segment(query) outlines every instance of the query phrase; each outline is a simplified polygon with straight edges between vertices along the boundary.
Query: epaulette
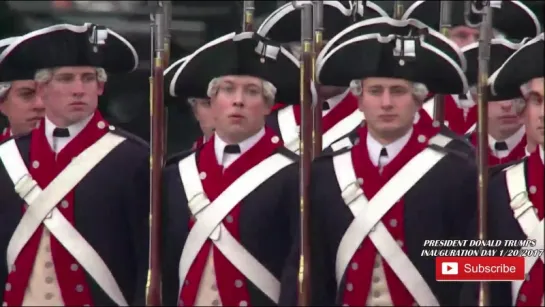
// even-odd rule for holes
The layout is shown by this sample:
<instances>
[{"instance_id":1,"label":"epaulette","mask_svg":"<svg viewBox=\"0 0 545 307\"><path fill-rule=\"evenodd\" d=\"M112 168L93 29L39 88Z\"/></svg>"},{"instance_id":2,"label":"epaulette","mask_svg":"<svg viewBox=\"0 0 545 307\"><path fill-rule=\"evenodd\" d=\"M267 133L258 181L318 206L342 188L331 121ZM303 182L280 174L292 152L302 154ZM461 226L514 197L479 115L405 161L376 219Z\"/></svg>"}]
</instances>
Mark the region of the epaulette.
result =
<instances>
[{"instance_id":1,"label":"epaulette","mask_svg":"<svg viewBox=\"0 0 545 307\"><path fill-rule=\"evenodd\" d=\"M488 174L490 178L495 176L496 175L509 168L520 163L522 163L527 160L527 156L523 158L515 161L511 161L506 163L500 164L493 166L489 167Z\"/></svg>"},{"instance_id":2,"label":"epaulette","mask_svg":"<svg viewBox=\"0 0 545 307\"><path fill-rule=\"evenodd\" d=\"M110 124L109 129L110 132L126 138L126 139L138 144L146 148L149 148L149 143L147 142L143 139L129 132L117 127L111 125Z\"/></svg>"},{"instance_id":3,"label":"epaulette","mask_svg":"<svg viewBox=\"0 0 545 307\"><path fill-rule=\"evenodd\" d=\"M283 155L296 162L299 161L299 155L298 155L287 148L282 146L277 149L277 152Z\"/></svg>"},{"instance_id":4,"label":"epaulette","mask_svg":"<svg viewBox=\"0 0 545 307\"><path fill-rule=\"evenodd\" d=\"M341 149L336 150L332 151L324 151L314 159L314 161L318 161L323 159L325 158L329 158L348 152L352 149L353 145L350 146L341 148Z\"/></svg>"},{"instance_id":5,"label":"epaulette","mask_svg":"<svg viewBox=\"0 0 545 307\"><path fill-rule=\"evenodd\" d=\"M175 164L188 156L197 151L194 149L188 149L190 150L185 150L181 152L173 154L166 159L165 166L169 166L170 165Z\"/></svg>"},{"instance_id":6,"label":"epaulette","mask_svg":"<svg viewBox=\"0 0 545 307\"><path fill-rule=\"evenodd\" d=\"M454 156L461 158L465 160L474 161L473 157L468 154L468 153L461 150L457 149L452 146L453 142L456 142L465 146L468 144L459 137L455 136L456 137L451 137L443 134L443 133L439 134L452 139L452 141L446 146L442 146L438 144L432 143L428 143L428 147L437 151L447 154L451 154Z\"/></svg>"}]
</instances>

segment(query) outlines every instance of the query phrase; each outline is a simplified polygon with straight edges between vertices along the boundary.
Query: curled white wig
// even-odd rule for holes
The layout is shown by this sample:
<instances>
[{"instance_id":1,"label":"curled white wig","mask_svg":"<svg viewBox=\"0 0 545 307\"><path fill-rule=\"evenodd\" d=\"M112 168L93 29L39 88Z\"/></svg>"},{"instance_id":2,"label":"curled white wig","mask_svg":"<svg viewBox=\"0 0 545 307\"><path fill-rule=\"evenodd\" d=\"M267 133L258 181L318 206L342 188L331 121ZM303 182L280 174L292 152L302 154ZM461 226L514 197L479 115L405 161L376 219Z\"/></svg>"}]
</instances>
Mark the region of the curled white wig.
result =
<instances>
[{"instance_id":1,"label":"curled white wig","mask_svg":"<svg viewBox=\"0 0 545 307\"><path fill-rule=\"evenodd\" d=\"M270 82L265 80L261 80L262 82L263 95L265 100L267 104L271 106L274 105L275 101L275 97L277 90L275 86L271 83ZM217 78L215 78L211 80L208 86L207 93L208 97L212 98L213 97L218 93L219 85L221 81L221 77Z\"/></svg>"},{"instance_id":2,"label":"curled white wig","mask_svg":"<svg viewBox=\"0 0 545 307\"><path fill-rule=\"evenodd\" d=\"M49 68L45 69L41 69L36 72L34 78L35 81L39 83L46 83L50 81L53 76L53 74L55 70L55 68ZM107 82L108 77L106 72L103 68L97 67L96 70L97 76L97 80L100 82Z\"/></svg>"},{"instance_id":3,"label":"curled white wig","mask_svg":"<svg viewBox=\"0 0 545 307\"><path fill-rule=\"evenodd\" d=\"M0 102L2 102L7 95L11 86L11 82L0 82Z\"/></svg>"},{"instance_id":4,"label":"curled white wig","mask_svg":"<svg viewBox=\"0 0 545 307\"><path fill-rule=\"evenodd\" d=\"M429 92L427 88L424 84L420 83L412 83L413 95L418 104L422 104L428 96ZM352 80L350 84L350 90L353 95L358 96L362 95L363 92L362 81L358 80Z\"/></svg>"}]
</instances>

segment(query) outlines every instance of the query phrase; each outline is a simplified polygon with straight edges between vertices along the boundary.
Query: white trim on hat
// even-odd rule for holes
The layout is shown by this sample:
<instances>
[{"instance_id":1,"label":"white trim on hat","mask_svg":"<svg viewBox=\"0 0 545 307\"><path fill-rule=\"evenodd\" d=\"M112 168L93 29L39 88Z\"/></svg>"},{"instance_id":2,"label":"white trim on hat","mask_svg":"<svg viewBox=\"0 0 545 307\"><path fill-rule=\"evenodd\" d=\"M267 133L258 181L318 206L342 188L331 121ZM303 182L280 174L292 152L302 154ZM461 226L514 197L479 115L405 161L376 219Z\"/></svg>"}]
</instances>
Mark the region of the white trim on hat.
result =
<instances>
[{"instance_id":1,"label":"white trim on hat","mask_svg":"<svg viewBox=\"0 0 545 307\"><path fill-rule=\"evenodd\" d=\"M497 95L497 93L495 87L496 80L498 79L502 71L509 63L511 61L518 56L521 52L521 51L530 46L544 41L544 33L542 32L541 34L530 40L529 40L509 57L488 79L488 84L491 88L491 92L493 95Z\"/></svg>"},{"instance_id":2,"label":"white trim on hat","mask_svg":"<svg viewBox=\"0 0 545 307\"><path fill-rule=\"evenodd\" d=\"M365 9L370 9L374 11L383 17L389 17L389 14L383 9L378 5L371 1L366 1L365 5ZM360 0L356 2L358 2L358 6L357 5L358 12L357 12L360 16L365 17L365 12L363 3L359 3L360 2L364 2Z\"/></svg>"},{"instance_id":3,"label":"white trim on hat","mask_svg":"<svg viewBox=\"0 0 545 307\"><path fill-rule=\"evenodd\" d=\"M236 36L236 32L231 32L231 33L224 35L209 42L199 48L194 52L190 55L185 57L185 60L178 69L173 77L169 87L169 92L172 97L177 97L175 90L175 85L179 77L183 70L193 57L207 49L226 41L232 40Z\"/></svg>"},{"instance_id":4,"label":"white trim on hat","mask_svg":"<svg viewBox=\"0 0 545 307\"><path fill-rule=\"evenodd\" d=\"M338 51L348 45L361 41L374 39L381 43L388 43L400 37L393 34L387 36L383 36L377 33L372 33L359 36L351 39L343 43L336 47L325 56L321 62L317 62L316 68L316 72L319 81L322 68L330 57ZM447 55L443 52L435 47L421 40L420 39L420 43L422 47L438 55L444 60L450 64L456 71L462 82L463 86L463 91L464 93L468 91L468 84L467 79L463 71L458 64ZM424 85L428 86L427 84Z\"/></svg>"},{"instance_id":5,"label":"white trim on hat","mask_svg":"<svg viewBox=\"0 0 545 307\"><path fill-rule=\"evenodd\" d=\"M139 59L138 54L135 49L130 42L123 37L119 34L110 29L107 29L108 33L113 35L120 41L128 47L128 48L131 52L133 56L133 59L135 64L131 70L130 69L131 72L137 69L139 64Z\"/></svg>"},{"instance_id":6,"label":"white trim on hat","mask_svg":"<svg viewBox=\"0 0 545 307\"><path fill-rule=\"evenodd\" d=\"M91 24L87 23L79 26L68 24L59 24L33 31L17 38L15 42L11 43L9 47L4 50L0 55L0 65L6 57L16 48L22 43L30 39L41 35L45 35L54 32L58 31L67 30L71 31L75 33L82 33L86 32ZM135 64L131 71L135 70L138 66L138 56L136 51L134 48L127 40L117 33L107 28L108 33L111 34L124 44L126 45L133 55Z\"/></svg>"},{"instance_id":7,"label":"white trim on hat","mask_svg":"<svg viewBox=\"0 0 545 307\"><path fill-rule=\"evenodd\" d=\"M491 45L501 45L505 46L505 47L513 50L517 50L520 48L530 40L526 38L519 43L515 43L508 40L504 38L494 38L492 39L491 40ZM465 53L474 49L477 49L479 46L479 42L475 42L467 45L461 48L462 52Z\"/></svg>"},{"instance_id":8,"label":"white trim on hat","mask_svg":"<svg viewBox=\"0 0 545 307\"><path fill-rule=\"evenodd\" d=\"M163 77L166 77L172 70L175 74L175 70L174 69L179 67L180 66L186 61L189 56L187 56L177 60L164 70L163 75ZM171 79L171 83L169 83L168 88L170 89L173 79ZM170 90L168 94L170 95Z\"/></svg>"},{"instance_id":9,"label":"white trim on hat","mask_svg":"<svg viewBox=\"0 0 545 307\"><path fill-rule=\"evenodd\" d=\"M508 2L518 7L531 19L535 26L535 30L534 34L537 34L541 32L541 25L538 18L537 17L526 5L519 1L502 1L504 2ZM418 0L420 1L416 1L411 5L407 9L402 16L401 20L408 19L409 19L414 10L419 6L425 2L427 1L425 0Z\"/></svg>"},{"instance_id":10,"label":"white trim on hat","mask_svg":"<svg viewBox=\"0 0 545 307\"><path fill-rule=\"evenodd\" d=\"M407 8L401 18L401 20L404 20L409 19L410 16L416 8L425 2L424 0L418 0L420 1L416 1Z\"/></svg>"},{"instance_id":11,"label":"white trim on hat","mask_svg":"<svg viewBox=\"0 0 545 307\"><path fill-rule=\"evenodd\" d=\"M19 37L17 36L18 37L13 37L5 38L0 40L0 47L4 47L9 45L16 41Z\"/></svg>"},{"instance_id":12,"label":"white trim on hat","mask_svg":"<svg viewBox=\"0 0 545 307\"><path fill-rule=\"evenodd\" d=\"M541 32L541 25L539 20L532 10L531 10L523 3L519 1L508 1L515 5L521 8L530 18L533 22L535 26L535 30L536 30L534 34L537 34Z\"/></svg>"},{"instance_id":13,"label":"white trim on hat","mask_svg":"<svg viewBox=\"0 0 545 307\"><path fill-rule=\"evenodd\" d=\"M256 33L262 36L267 36L269 32L283 17L292 12L297 10L293 4L293 1L290 1L279 8L269 15L261 24ZM348 17L352 11L352 2L349 2L351 7L347 8L340 2L338 1L323 1L324 5L332 6L336 8L344 15ZM299 4L312 4L312 1L295 1Z\"/></svg>"},{"instance_id":14,"label":"white trim on hat","mask_svg":"<svg viewBox=\"0 0 545 307\"><path fill-rule=\"evenodd\" d=\"M428 33L434 37L448 44L456 53L461 64L461 67L464 72L467 68L467 62L460 48L453 42L440 33L429 27L420 21L415 19L411 19L399 20L388 17L378 17L358 22L348 27L330 39L326 45L325 45L316 59L317 63L321 61L335 43L348 33L362 27L378 24L385 23L392 26L402 28L410 25L422 29L428 29Z\"/></svg>"}]
</instances>

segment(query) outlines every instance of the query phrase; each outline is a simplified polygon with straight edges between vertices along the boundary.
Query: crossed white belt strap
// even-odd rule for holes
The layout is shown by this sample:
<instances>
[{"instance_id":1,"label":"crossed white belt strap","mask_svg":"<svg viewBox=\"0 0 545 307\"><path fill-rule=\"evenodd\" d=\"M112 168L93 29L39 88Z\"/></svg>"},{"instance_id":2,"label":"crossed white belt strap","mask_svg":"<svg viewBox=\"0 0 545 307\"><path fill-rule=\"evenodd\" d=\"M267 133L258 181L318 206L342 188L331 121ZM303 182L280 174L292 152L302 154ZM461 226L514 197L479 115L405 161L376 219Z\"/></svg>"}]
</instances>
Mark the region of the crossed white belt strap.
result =
<instances>
[{"instance_id":1,"label":"crossed white belt strap","mask_svg":"<svg viewBox=\"0 0 545 307\"><path fill-rule=\"evenodd\" d=\"M333 162L338 184L342 192L343 199L355 217L341 240L337 251L336 272L337 283L340 285L342 278L347 267L358 247L368 235L380 254L386 261L420 306L439 306L439 303L426 282L413 264L380 220L405 193L446 155L443 153L427 148L408 162L372 199L368 201L356 177L351 158L350 151L333 157ZM444 135L436 135L429 142L444 147L452 140Z\"/></svg>"},{"instance_id":2,"label":"crossed white belt strap","mask_svg":"<svg viewBox=\"0 0 545 307\"><path fill-rule=\"evenodd\" d=\"M8 245L7 254L7 260L8 270L13 266L19 254L37 229L43 223L53 235L89 274L112 300L120 306L128 306L126 301L115 279L102 259L94 249L66 219L56 206L104 157L126 139L113 133L108 133L72 160L70 164L43 190L38 185L31 176L22 158L14 140L10 140L0 146L0 157L15 187L15 190L28 206L27 210L21 219Z\"/></svg>"},{"instance_id":3,"label":"crossed white belt strap","mask_svg":"<svg viewBox=\"0 0 545 307\"><path fill-rule=\"evenodd\" d=\"M278 120L281 136L285 143L285 147L294 152L299 153L299 131L300 127L297 125L293 111L293 106L289 106L278 111ZM323 134L322 139L322 148L324 149L328 147L342 136L347 134L353 130L364 120L364 116L362 112L357 109L348 116L344 118Z\"/></svg>"},{"instance_id":4,"label":"crossed white belt strap","mask_svg":"<svg viewBox=\"0 0 545 307\"><path fill-rule=\"evenodd\" d=\"M222 222L232 209L250 193L273 175L294 162L281 154L275 154L261 162L245 173L234 182L211 203L205 195L197 167L195 153L179 162L179 171L190 210L196 219L196 223L191 230L186 240L180 260L179 268L180 294L189 270L201 248L209 237L213 243L230 262L236 268L258 288L274 302L278 303L280 292L280 281L271 273L232 236Z\"/></svg>"},{"instance_id":5,"label":"crossed white belt strap","mask_svg":"<svg viewBox=\"0 0 545 307\"><path fill-rule=\"evenodd\" d=\"M544 221L539 219L532 203L528 198L524 168L524 163L522 162L506 169L505 172L508 191L510 198L510 205L515 218L528 238L536 240L536 246L531 249L544 249ZM515 304L520 290L524 282L525 281L513 281L511 286L513 304ZM534 256L525 258L525 274L528 274L540 257ZM541 255L541 262L545 261L543 255Z\"/></svg>"}]
</instances>

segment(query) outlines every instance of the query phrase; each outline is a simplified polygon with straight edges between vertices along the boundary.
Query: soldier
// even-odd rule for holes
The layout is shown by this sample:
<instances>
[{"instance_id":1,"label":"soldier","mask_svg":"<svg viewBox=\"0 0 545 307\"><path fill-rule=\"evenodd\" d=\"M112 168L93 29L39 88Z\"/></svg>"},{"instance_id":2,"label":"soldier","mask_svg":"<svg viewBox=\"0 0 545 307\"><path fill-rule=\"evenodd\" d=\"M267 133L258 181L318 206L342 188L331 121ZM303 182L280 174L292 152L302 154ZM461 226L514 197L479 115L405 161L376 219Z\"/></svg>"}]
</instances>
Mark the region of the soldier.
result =
<instances>
[{"instance_id":1,"label":"soldier","mask_svg":"<svg viewBox=\"0 0 545 307\"><path fill-rule=\"evenodd\" d=\"M209 100L206 96L205 90L196 97L188 97L184 96L183 89L180 89L185 80L186 76L177 74L178 71L183 65L189 56L186 56L173 63L164 71L165 85L167 87L166 91L168 94L166 101L176 105L180 103L180 100L187 100L181 103L187 103L191 108L193 115L198 122L203 135L199 137L193 144L193 148L199 147L205 142L209 140L213 133L213 119L210 110L210 104ZM181 107L185 110L184 106Z\"/></svg>"},{"instance_id":2,"label":"soldier","mask_svg":"<svg viewBox=\"0 0 545 307\"><path fill-rule=\"evenodd\" d=\"M489 90L488 97L488 131L489 135L488 140L489 146L488 157L489 165L493 166L518 160L525 156L526 140L525 134L525 129L517 114L517 104L521 103L521 97L520 90L516 89L515 91L506 91L501 93L501 95L493 95ZM513 43L505 39L496 38L491 40L491 56L489 62L489 67L492 72L500 68L503 63L518 49L525 43L523 42L519 44ZM467 69L465 73L470 87L471 96L476 100L476 89L478 73L478 53L479 43L475 42L466 46L462 49L467 60ZM473 130L466 136L474 146L477 146L477 134L475 130L476 124L470 129Z\"/></svg>"},{"instance_id":3,"label":"soldier","mask_svg":"<svg viewBox=\"0 0 545 307\"><path fill-rule=\"evenodd\" d=\"M323 148L327 148L333 142L349 132L362 122L363 118L362 113L357 110L357 99L348 91L348 84L341 86L335 86L323 85L317 86L317 90L312 91L314 100L319 99L324 100L322 116ZM323 38L325 42L356 21L374 17L387 16L386 12L378 5L367 0L365 10L361 3L356 7L349 1L324 1L323 19L324 27ZM285 43L289 46L293 54L299 57L300 53L300 42L301 12L290 3L286 3L266 18L256 32L273 40ZM294 152L299 153L299 130L301 110L298 104L299 99L292 101L282 101L289 106L281 108L270 115L267 119L267 125L277 132L284 142L286 147Z\"/></svg>"},{"instance_id":4,"label":"soldier","mask_svg":"<svg viewBox=\"0 0 545 307\"><path fill-rule=\"evenodd\" d=\"M318 63L321 63L327 57L327 53L348 40L355 37L379 32L381 35L386 36L391 34L408 35L412 33L428 32L426 39L433 45L440 45L448 57L464 70L467 65L463 52L451 41L438 32L431 29L421 22L413 19L398 20L388 17L379 17L356 23L341 32L329 41L318 58ZM428 91L416 85L414 98L416 103L419 107L418 111L415 115L414 123L423 126L430 126L435 125L439 126L439 122L435 122L421 106L427 97ZM350 128L354 130L349 134L333 144L331 149L338 149L352 144L358 137L358 127L354 123ZM462 139L449 130L446 126L441 126L441 132L452 138ZM463 152L473 155L475 150L469 142ZM330 85L339 85L338 80L332 79L323 82L335 82Z\"/></svg>"},{"instance_id":5,"label":"soldier","mask_svg":"<svg viewBox=\"0 0 545 307\"><path fill-rule=\"evenodd\" d=\"M494 5L493 20L494 36L499 38L504 37L515 40L521 40L526 37L534 37L541 32L540 22L534 13L524 4L520 1L501 1L501 7ZM467 92L462 95L449 95L445 97L445 122L451 130L461 135L467 134L469 129L477 122L477 109L472 99L467 99ZM471 24L467 24L465 16L465 1L452 1L451 27L447 36L461 48L478 41L479 34L478 28ZM414 18L423 22L434 29L440 29L440 7L441 1L416 1L406 9L402 19ZM433 98L424 104L424 108L433 116L434 110ZM476 23L480 21L480 16L471 13L467 18L469 22Z\"/></svg>"},{"instance_id":6,"label":"soldier","mask_svg":"<svg viewBox=\"0 0 545 307\"><path fill-rule=\"evenodd\" d=\"M144 305L148 266L149 214L149 147L145 142L108 124L97 109L98 98L103 92L108 73L124 73L136 69L138 62L136 51L123 36L103 27L89 24L79 26L62 24L37 30L21 37L0 54L0 66L33 68L36 72L37 94L46 106L45 117L31 133L13 138L0 145L0 208L0 248L3 252L0 261L6 264L0 271L0 280L6 285L0 300L6 306L52 305L59 306L121 305Z\"/></svg>"},{"instance_id":7,"label":"soldier","mask_svg":"<svg viewBox=\"0 0 545 307\"><path fill-rule=\"evenodd\" d=\"M4 129L0 134L0 143L14 135L24 134L29 132L34 129L43 116L44 112L44 108L42 102L36 95L35 81L33 81L34 75L34 71L29 71L23 68L19 68L15 70L4 65L0 69L0 112L5 115L8 119L10 127ZM18 37L13 37L0 40L0 53L8 47Z\"/></svg>"},{"instance_id":8,"label":"soldier","mask_svg":"<svg viewBox=\"0 0 545 307\"><path fill-rule=\"evenodd\" d=\"M544 80L543 67L544 37L543 33L526 44L511 56L500 69L493 74L489 80L492 93L498 94L504 91L513 91L520 90L525 100L523 116L527 131L537 136L538 145L539 149L534 151L530 156L515 163L490 180L488 200L491 207L487 210L488 239L512 239L516 240L533 239L538 243L532 249L543 251L543 245L544 229L543 225L544 209L544 153L543 149L544 133L543 127L544 109L543 101L544 97ZM495 282L490 284L491 299L490 306L544 306L543 268L544 264L543 253L535 257L525 257L525 268L526 280L507 282ZM473 292L472 303L476 303L477 290ZM514 250L515 255L520 251Z\"/></svg>"},{"instance_id":9,"label":"soldier","mask_svg":"<svg viewBox=\"0 0 545 307\"><path fill-rule=\"evenodd\" d=\"M269 114L276 97L284 101L290 101L299 95L298 62L287 50L266 40L251 32L237 34L233 32L209 43L195 52L182 69L180 75L187 75L183 88L194 90L184 94L191 96L205 89L211 101L211 111L215 119L215 131L213 137L201 147L166 167L163 180L164 190L162 209L162 287L164 304L172 306L254 306L278 304L295 304L295 297L289 297L296 285L280 281L295 281L298 265L285 259L298 256L296 235L299 227L298 206L298 194L297 156L284 147L281 139L270 129L265 127L265 117ZM221 65L212 60L222 58Z\"/></svg>"},{"instance_id":10,"label":"soldier","mask_svg":"<svg viewBox=\"0 0 545 307\"><path fill-rule=\"evenodd\" d=\"M318 305L369 306L423 306L456 305L461 284L435 281L435 259L422 257L421 252L425 240L462 238L467 237L466 228L476 213L476 166L463 152L467 146L464 142L441 134L439 125L413 125L413 118L419 107L414 98L415 94L426 96L422 89L445 94L467 91L467 81L460 67L448 55L454 50L447 50L447 45L433 44L426 34L418 33L414 37L406 36L371 34L356 37L339 45L339 49L329 52L317 69L321 83L354 81L350 87L359 100L359 107L366 117L365 124L358 132L360 140L352 147L323 156L313 161L311 178L321 178L312 181L310 189L311 215L312 291L313 303Z\"/></svg>"}]
</instances>

